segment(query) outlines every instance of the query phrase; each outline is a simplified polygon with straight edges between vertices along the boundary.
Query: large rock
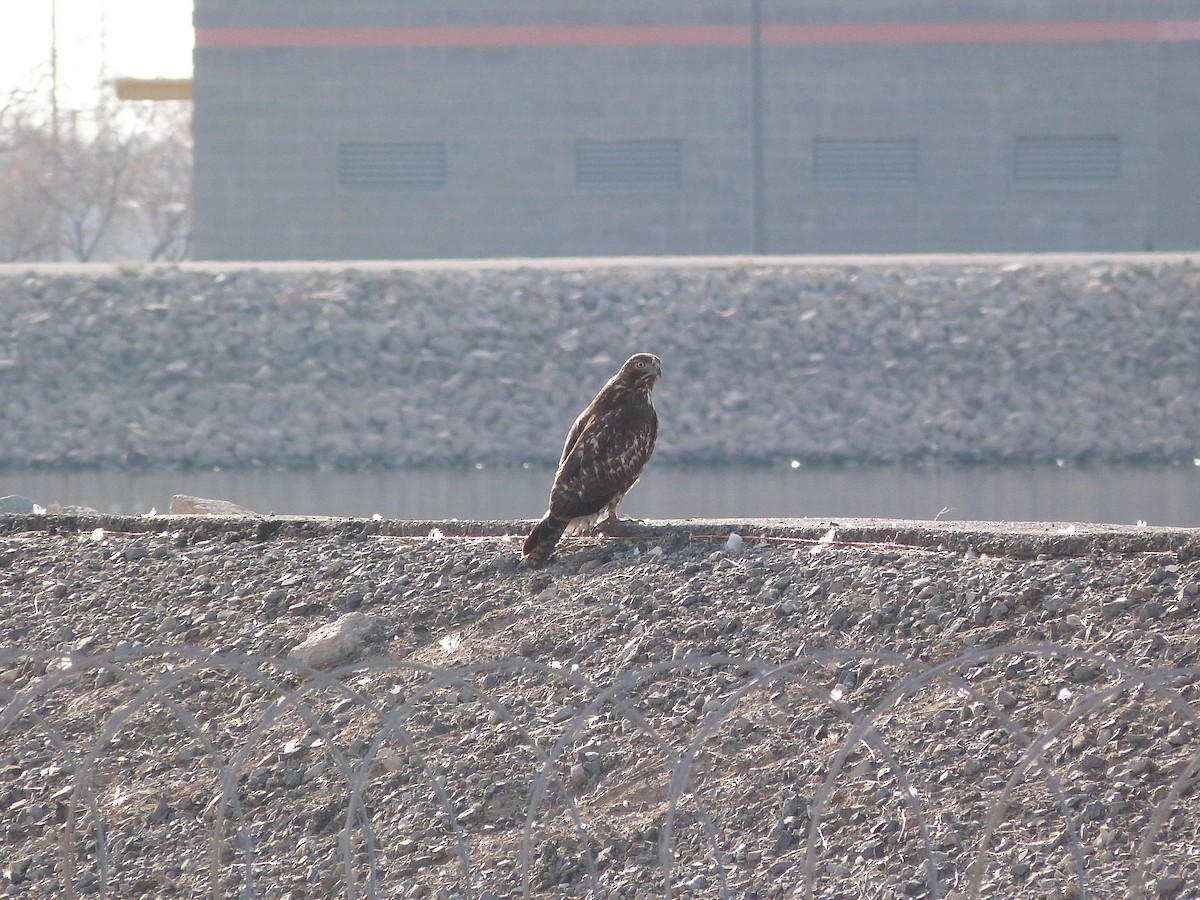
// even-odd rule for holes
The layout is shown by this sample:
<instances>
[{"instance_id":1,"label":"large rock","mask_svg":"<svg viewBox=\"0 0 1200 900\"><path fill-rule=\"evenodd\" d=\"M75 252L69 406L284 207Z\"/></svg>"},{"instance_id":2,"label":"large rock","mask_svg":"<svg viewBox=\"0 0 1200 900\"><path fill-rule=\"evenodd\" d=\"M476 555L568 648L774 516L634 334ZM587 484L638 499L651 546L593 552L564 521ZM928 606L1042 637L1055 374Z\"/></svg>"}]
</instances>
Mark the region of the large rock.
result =
<instances>
[{"instance_id":1,"label":"large rock","mask_svg":"<svg viewBox=\"0 0 1200 900\"><path fill-rule=\"evenodd\" d=\"M170 515L225 516L257 516L254 511L225 500L203 498L181 494L171 496L169 511Z\"/></svg>"},{"instance_id":2,"label":"large rock","mask_svg":"<svg viewBox=\"0 0 1200 900\"><path fill-rule=\"evenodd\" d=\"M358 612L351 612L332 622L319 627L289 653L290 657L312 668L319 669L329 668L347 660L356 654L362 645L382 625L377 619Z\"/></svg>"}]
</instances>

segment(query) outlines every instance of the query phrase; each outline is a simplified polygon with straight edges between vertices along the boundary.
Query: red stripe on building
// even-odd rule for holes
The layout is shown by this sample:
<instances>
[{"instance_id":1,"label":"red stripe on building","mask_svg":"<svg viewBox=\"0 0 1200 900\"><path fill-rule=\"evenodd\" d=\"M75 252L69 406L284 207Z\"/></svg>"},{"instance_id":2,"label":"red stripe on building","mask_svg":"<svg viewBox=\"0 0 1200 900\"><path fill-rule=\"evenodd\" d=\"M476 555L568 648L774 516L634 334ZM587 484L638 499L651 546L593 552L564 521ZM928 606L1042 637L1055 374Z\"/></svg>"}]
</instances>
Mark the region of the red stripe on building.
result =
<instances>
[{"instance_id":1,"label":"red stripe on building","mask_svg":"<svg viewBox=\"0 0 1200 900\"><path fill-rule=\"evenodd\" d=\"M1200 21L1174 20L1158 21L1158 39L1165 41L1200 41Z\"/></svg>"},{"instance_id":2,"label":"red stripe on building","mask_svg":"<svg viewBox=\"0 0 1200 900\"><path fill-rule=\"evenodd\" d=\"M870 43L879 44L992 43L1143 41L1153 41L1159 38L1158 22L1131 20L1127 21L883 23L833 24L820 25L800 24L770 24L763 27L763 43L786 45Z\"/></svg>"},{"instance_id":3,"label":"red stripe on building","mask_svg":"<svg viewBox=\"0 0 1200 900\"><path fill-rule=\"evenodd\" d=\"M747 46L751 40L749 25L633 25L625 26L476 26L340 27L197 27L195 40L197 48L300 47L496 47L533 46ZM1200 41L1200 20L1111 20L1066 22L957 22L917 23L764 24L762 41L774 45L998 43Z\"/></svg>"}]
</instances>

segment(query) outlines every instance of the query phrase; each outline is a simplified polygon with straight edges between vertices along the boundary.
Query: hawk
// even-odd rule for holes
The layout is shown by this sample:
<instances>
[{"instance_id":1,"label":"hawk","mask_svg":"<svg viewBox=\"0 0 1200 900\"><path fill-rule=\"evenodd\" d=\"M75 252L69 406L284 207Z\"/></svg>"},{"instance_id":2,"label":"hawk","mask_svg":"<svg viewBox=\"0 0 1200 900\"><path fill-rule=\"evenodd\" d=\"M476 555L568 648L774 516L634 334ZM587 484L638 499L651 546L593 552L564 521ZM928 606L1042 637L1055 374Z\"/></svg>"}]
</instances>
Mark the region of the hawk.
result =
<instances>
[{"instance_id":1,"label":"hawk","mask_svg":"<svg viewBox=\"0 0 1200 900\"><path fill-rule=\"evenodd\" d=\"M638 479L654 448L657 432L657 416L651 401L651 390L661 375L661 361L651 353L637 353L629 358L576 419L567 436L550 495L548 511L534 527L524 543L523 558L530 567L539 567L549 559L557 542L568 530L602 522L608 524L615 521L617 504Z\"/></svg>"}]
</instances>

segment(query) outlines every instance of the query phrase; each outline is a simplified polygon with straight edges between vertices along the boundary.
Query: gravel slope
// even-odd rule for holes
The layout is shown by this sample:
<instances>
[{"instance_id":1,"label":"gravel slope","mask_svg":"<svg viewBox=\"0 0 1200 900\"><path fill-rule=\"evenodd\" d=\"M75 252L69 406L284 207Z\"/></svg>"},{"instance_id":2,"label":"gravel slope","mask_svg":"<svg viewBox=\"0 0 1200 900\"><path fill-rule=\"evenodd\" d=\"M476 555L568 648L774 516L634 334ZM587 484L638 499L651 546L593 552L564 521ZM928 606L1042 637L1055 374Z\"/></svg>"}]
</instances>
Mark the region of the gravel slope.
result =
<instances>
[{"instance_id":1,"label":"gravel slope","mask_svg":"<svg viewBox=\"0 0 1200 900\"><path fill-rule=\"evenodd\" d=\"M1181 530L875 522L654 523L621 536L568 541L547 569L531 573L516 562L523 523L0 516L0 888L28 897L98 894L123 897L228 895L437 897L580 896L615 897L968 897L1200 897L1200 824L1196 609L1200 601L1200 532ZM339 668L317 671L286 655L319 627L349 614L366 632Z\"/></svg>"},{"instance_id":2,"label":"gravel slope","mask_svg":"<svg viewBox=\"0 0 1200 900\"><path fill-rule=\"evenodd\" d=\"M152 267L145 269L0 269L0 467L334 467L556 463L564 430L626 357L641 349L659 354L665 369L654 395L661 422L655 460L670 463L986 462L1039 460L1190 461L1200 455L1200 309L1200 265L1181 255L950 257L545 261L373 266Z\"/></svg>"}]
</instances>

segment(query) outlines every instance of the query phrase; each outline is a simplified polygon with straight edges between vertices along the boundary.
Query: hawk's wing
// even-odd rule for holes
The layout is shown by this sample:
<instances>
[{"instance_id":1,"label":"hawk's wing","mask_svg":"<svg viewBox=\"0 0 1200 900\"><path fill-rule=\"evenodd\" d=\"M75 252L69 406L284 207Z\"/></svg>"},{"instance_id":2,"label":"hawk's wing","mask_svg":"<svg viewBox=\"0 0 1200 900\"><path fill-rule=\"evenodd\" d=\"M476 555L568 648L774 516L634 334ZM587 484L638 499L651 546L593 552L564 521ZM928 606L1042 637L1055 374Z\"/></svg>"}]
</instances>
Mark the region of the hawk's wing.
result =
<instances>
[{"instance_id":1,"label":"hawk's wing","mask_svg":"<svg viewBox=\"0 0 1200 900\"><path fill-rule=\"evenodd\" d=\"M567 436L559 462L560 469L576 445L582 432L586 430L595 417L594 409L595 399L575 420Z\"/></svg>"},{"instance_id":2,"label":"hawk's wing","mask_svg":"<svg viewBox=\"0 0 1200 900\"><path fill-rule=\"evenodd\" d=\"M611 397L600 396L577 419L569 433L551 494L551 510L557 515L568 518L593 515L621 497L637 480L654 447L657 430L657 418L652 406L639 402L632 393L623 391Z\"/></svg>"}]
</instances>

